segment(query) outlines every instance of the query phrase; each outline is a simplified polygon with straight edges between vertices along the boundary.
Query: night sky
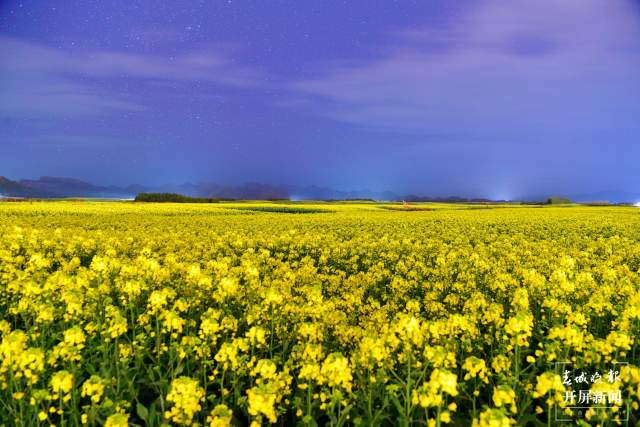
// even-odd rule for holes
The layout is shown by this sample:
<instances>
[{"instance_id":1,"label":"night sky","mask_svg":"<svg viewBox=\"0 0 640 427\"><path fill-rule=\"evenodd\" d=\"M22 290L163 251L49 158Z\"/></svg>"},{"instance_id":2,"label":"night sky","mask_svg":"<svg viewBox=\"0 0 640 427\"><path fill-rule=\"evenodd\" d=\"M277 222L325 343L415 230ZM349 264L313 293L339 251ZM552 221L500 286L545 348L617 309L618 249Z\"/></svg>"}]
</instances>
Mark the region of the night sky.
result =
<instances>
[{"instance_id":1,"label":"night sky","mask_svg":"<svg viewBox=\"0 0 640 427\"><path fill-rule=\"evenodd\" d=\"M274 184L324 185L340 189L388 190L429 195L451 195L514 198L543 192L576 193L607 190L638 191L640 181L640 2L635 0L321 1L96 1L84 0L0 1L0 174L15 179L46 175L74 177L105 185L156 184L205 181L231 185L252 181Z\"/></svg>"}]
</instances>

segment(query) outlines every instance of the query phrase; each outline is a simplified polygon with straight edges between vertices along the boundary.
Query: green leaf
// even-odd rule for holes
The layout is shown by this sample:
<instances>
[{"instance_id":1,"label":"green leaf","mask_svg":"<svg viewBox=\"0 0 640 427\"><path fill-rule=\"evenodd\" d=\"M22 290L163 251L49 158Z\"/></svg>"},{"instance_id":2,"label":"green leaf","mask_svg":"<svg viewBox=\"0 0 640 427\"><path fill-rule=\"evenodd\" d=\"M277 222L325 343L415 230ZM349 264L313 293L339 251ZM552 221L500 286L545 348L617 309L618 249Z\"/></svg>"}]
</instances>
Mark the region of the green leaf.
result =
<instances>
[{"instance_id":1,"label":"green leaf","mask_svg":"<svg viewBox=\"0 0 640 427\"><path fill-rule=\"evenodd\" d=\"M143 405L140 403L139 402L136 406L136 410L138 415L142 420L147 421L149 413L147 408Z\"/></svg>"}]
</instances>

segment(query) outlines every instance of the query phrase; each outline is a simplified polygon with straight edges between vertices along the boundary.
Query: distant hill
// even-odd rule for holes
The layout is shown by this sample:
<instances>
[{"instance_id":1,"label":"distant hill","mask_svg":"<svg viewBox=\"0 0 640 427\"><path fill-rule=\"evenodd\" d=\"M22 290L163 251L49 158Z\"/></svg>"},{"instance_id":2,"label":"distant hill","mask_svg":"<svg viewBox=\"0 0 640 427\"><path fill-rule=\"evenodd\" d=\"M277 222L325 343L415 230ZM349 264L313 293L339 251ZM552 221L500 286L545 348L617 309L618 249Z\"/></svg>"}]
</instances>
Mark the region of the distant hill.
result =
<instances>
[{"instance_id":1,"label":"distant hill","mask_svg":"<svg viewBox=\"0 0 640 427\"><path fill-rule=\"evenodd\" d=\"M268 199L331 200L362 199L393 200L401 200L401 196L391 193L377 193L365 190L348 192L340 191L325 187L311 186L272 185L252 182L234 186L226 186L213 183L199 183L169 184L156 186L131 185L124 187L95 185L78 179L61 177L42 176L38 179L26 179L18 181L14 181L4 177L0 177L0 194L9 197L25 197L48 198L77 197L132 198L141 193L174 193L197 198L240 199L242 200L253 199L259 200Z\"/></svg>"},{"instance_id":2,"label":"distant hill","mask_svg":"<svg viewBox=\"0 0 640 427\"><path fill-rule=\"evenodd\" d=\"M104 187L95 185L79 180L72 178L66 178L43 176L36 180L27 180L13 181L5 177L0 177L0 194L9 197L59 198L64 197L110 197L115 198L132 197L132 193L126 189L115 187Z\"/></svg>"},{"instance_id":3,"label":"distant hill","mask_svg":"<svg viewBox=\"0 0 640 427\"><path fill-rule=\"evenodd\" d=\"M61 197L130 197L131 193L125 189L116 187L107 187L99 186L76 179L60 177L43 176L36 180L23 180L19 181L20 184L36 191L54 195Z\"/></svg>"},{"instance_id":4,"label":"distant hill","mask_svg":"<svg viewBox=\"0 0 640 427\"><path fill-rule=\"evenodd\" d=\"M45 190L35 188L31 188L16 181L13 181L5 177L0 176L0 195L7 197L54 197L51 193Z\"/></svg>"},{"instance_id":5,"label":"distant hill","mask_svg":"<svg viewBox=\"0 0 640 427\"><path fill-rule=\"evenodd\" d=\"M609 203L636 203L640 201L640 192L614 191L600 191L602 192L597 192L581 194L571 197L575 201L582 203L599 202L605 201Z\"/></svg>"},{"instance_id":6,"label":"distant hill","mask_svg":"<svg viewBox=\"0 0 640 427\"><path fill-rule=\"evenodd\" d=\"M196 198L205 198L251 200L280 199L303 200L377 200L419 202L482 203L489 203L497 201L484 198L444 197L432 197L412 194L404 195L388 191L378 192L368 190L342 191L327 187L314 186L274 185L252 182L239 185L221 185L211 182L171 184L148 186L134 184L126 186L101 186L73 178L43 176L37 179L25 179L16 181L0 176L0 197L56 198L73 197L117 198L132 198L141 193L173 193ZM635 203L640 201L640 194L611 191L577 195L569 195L570 199L577 202L607 201L611 203ZM525 200L543 202L551 195L541 195L537 197L529 197Z\"/></svg>"}]
</instances>

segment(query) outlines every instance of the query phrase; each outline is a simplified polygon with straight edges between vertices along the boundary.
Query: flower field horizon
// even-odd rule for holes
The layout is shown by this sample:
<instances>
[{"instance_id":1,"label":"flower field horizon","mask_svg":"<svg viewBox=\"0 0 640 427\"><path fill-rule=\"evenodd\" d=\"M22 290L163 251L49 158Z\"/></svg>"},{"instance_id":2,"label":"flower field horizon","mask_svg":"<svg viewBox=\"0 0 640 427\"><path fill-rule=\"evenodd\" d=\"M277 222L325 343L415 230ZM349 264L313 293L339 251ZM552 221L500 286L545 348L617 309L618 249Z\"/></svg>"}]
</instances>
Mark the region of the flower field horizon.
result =
<instances>
[{"instance_id":1,"label":"flower field horizon","mask_svg":"<svg viewBox=\"0 0 640 427\"><path fill-rule=\"evenodd\" d=\"M481 205L428 204L422 209L375 203L267 203L169 204L81 201L0 203L0 425L112 426L209 425L363 425L489 426L578 424L637 425L640 419L640 211L632 207ZM604 377L589 384L588 405L571 404L584 396L566 374L566 368ZM606 382L606 374L616 372L615 381Z\"/></svg>"}]
</instances>

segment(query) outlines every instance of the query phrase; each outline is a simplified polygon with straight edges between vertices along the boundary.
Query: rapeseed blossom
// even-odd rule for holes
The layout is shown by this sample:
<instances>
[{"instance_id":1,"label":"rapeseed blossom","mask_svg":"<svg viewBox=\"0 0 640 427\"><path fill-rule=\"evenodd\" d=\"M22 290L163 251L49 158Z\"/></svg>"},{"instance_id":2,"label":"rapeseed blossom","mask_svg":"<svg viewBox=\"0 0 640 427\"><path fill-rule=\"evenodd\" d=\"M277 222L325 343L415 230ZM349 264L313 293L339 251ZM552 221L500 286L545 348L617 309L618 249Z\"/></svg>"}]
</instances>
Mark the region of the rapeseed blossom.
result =
<instances>
[{"instance_id":1,"label":"rapeseed blossom","mask_svg":"<svg viewBox=\"0 0 640 427\"><path fill-rule=\"evenodd\" d=\"M111 415L107 418L105 422L104 427L128 427L129 425L128 420L130 415L121 413L118 413Z\"/></svg>"},{"instance_id":2,"label":"rapeseed blossom","mask_svg":"<svg viewBox=\"0 0 640 427\"><path fill-rule=\"evenodd\" d=\"M584 422L613 425L624 421L628 408L631 425L637 423L640 404L640 214L628 208L489 206L432 204L429 211L398 211L398 206L378 203L337 204L222 203L197 205L69 202L0 204L0 405L0 425L16 425L16 414L41 425L213 425L440 425L444 424L501 427L527 423L548 425L557 411L566 415L565 396L580 396L571 378L563 378L555 365L570 364L581 369L615 369L618 382L584 386L590 392L622 399L609 413L587 409Z\"/></svg>"},{"instance_id":3,"label":"rapeseed blossom","mask_svg":"<svg viewBox=\"0 0 640 427\"><path fill-rule=\"evenodd\" d=\"M496 407L503 407L510 406L510 410L514 415L517 411L516 400L516 395L514 390L510 387L506 385L500 385L494 389L492 400Z\"/></svg>"},{"instance_id":4,"label":"rapeseed blossom","mask_svg":"<svg viewBox=\"0 0 640 427\"><path fill-rule=\"evenodd\" d=\"M204 397L204 390L199 386L197 381L191 378L183 376L172 381L170 387L166 400L172 405L170 410L165 413L166 418L178 424L185 425L191 425L194 415L202 409L201 402Z\"/></svg>"},{"instance_id":5,"label":"rapeseed blossom","mask_svg":"<svg viewBox=\"0 0 640 427\"><path fill-rule=\"evenodd\" d=\"M73 387L74 383L74 379L73 374L65 370L61 370L53 374L50 381L51 391L52 389L52 398L57 399L61 396L65 401L70 399L69 394Z\"/></svg>"},{"instance_id":6,"label":"rapeseed blossom","mask_svg":"<svg viewBox=\"0 0 640 427\"><path fill-rule=\"evenodd\" d=\"M93 375L83 383L82 387L81 396L90 398L90 399L93 404L99 403L104 393L105 389L105 383L103 379L96 375Z\"/></svg>"},{"instance_id":7,"label":"rapeseed blossom","mask_svg":"<svg viewBox=\"0 0 640 427\"><path fill-rule=\"evenodd\" d=\"M227 427L231 425L233 413L225 404L220 404L215 406L211 413L207 418L207 422L209 427Z\"/></svg>"}]
</instances>

